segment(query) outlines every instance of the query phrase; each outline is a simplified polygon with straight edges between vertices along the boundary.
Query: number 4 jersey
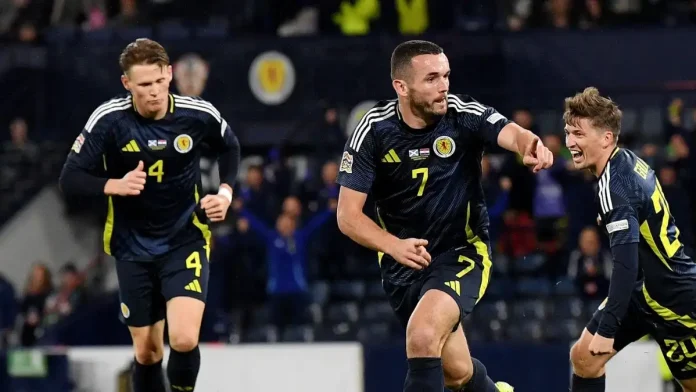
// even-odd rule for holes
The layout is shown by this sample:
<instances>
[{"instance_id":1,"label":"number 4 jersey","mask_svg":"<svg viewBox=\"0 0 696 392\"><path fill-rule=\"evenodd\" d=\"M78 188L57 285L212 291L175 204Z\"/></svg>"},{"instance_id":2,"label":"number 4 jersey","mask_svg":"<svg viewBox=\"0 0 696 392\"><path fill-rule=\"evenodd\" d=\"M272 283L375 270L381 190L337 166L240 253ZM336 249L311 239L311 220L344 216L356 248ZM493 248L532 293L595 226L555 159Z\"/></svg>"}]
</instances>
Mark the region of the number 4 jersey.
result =
<instances>
[{"instance_id":1,"label":"number 4 jersey","mask_svg":"<svg viewBox=\"0 0 696 392\"><path fill-rule=\"evenodd\" d=\"M237 139L217 109L209 103L197 98L169 95L166 116L159 120L150 120L139 115L130 96L112 99L98 107L92 114L74 144L65 164L61 177L69 176L76 171L99 175L105 185L107 178L118 179L138 166L139 161L143 161L147 176L144 190L137 196L108 196L108 209L104 233L104 251L119 260L144 261L155 260L182 246L208 242L210 235L205 214L200 208L200 165L201 148L205 146L222 155L238 145ZM103 192L103 185L93 187L95 193Z\"/></svg>"},{"instance_id":2,"label":"number 4 jersey","mask_svg":"<svg viewBox=\"0 0 696 392\"><path fill-rule=\"evenodd\" d=\"M468 247L480 253L484 260L489 260L488 231L488 217L481 185L481 161L485 146L496 145L498 134L509 121L494 109L481 104L469 97L449 94L448 99L448 112L435 124L423 130L413 130L404 123L396 100L380 102L364 116L347 142L340 165L338 183L342 186L364 193L371 193L376 203L379 223L384 229L401 239L420 238L428 240L428 250L434 258L449 250ZM421 272L402 266L386 254L379 256L383 278L394 285L409 285L419 277Z\"/></svg>"},{"instance_id":3,"label":"number 4 jersey","mask_svg":"<svg viewBox=\"0 0 696 392\"><path fill-rule=\"evenodd\" d=\"M598 181L599 222L608 235L612 247L620 244L639 243L639 280L636 286L636 294L643 296L649 307L662 318L678 324L689 318L687 314L693 314L696 309L693 302L696 295L696 264L684 253L684 247L679 240L679 230L675 224L668 204L654 171L642 160L629 150L616 148L613 153Z\"/></svg>"}]
</instances>

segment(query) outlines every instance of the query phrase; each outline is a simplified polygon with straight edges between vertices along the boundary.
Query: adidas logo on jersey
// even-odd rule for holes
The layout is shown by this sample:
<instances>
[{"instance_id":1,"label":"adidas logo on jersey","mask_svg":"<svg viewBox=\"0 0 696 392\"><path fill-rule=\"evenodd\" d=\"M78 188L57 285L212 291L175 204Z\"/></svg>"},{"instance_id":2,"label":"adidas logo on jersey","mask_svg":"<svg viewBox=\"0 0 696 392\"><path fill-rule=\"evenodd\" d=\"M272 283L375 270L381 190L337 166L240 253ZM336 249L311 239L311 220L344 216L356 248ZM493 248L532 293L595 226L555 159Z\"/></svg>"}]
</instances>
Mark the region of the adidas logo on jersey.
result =
<instances>
[{"instance_id":1,"label":"adidas logo on jersey","mask_svg":"<svg viewBox=\"0 0 696 392\"><path fill-rule=\"evenodd\" d=\"M192 282L185 286L185 290L190 291L196 292L198 293L202 293L202 289L198 280L196 279L192 281Z\"/></svg>"},{"instance_id":2,"label":"adidas logo on jersey","mask_svg":"<svg viewBox=\"0 0 696 392\"><path fill-rule=\"evenodd\" d=\"M122 151L129 152L140 152L140 149L135 140L131 140L127 145L122 148Z\"/></svg>"},{"instance_id":3,"label":"adidas logo on jersey","mask_svg":"<svg viewBox=\"0 0 696 392\"><path fill-rule=\"evenodd\" d=\"M392 149L382 158L381 162L394 163L400 163L401 161L397 154L395 153L394 149Z\"/></svg>"},{"instance_id":4,"label":"adidas logo on jersey","mask_svg":"<svg viewBox=\"0 0 696 392\"><path fill-rule=\"evenodd\" d=\"M460 282L458 281L448 281L450 282L445 282L445 285L453 290L454 290L457 295L460 295Z\"/></svg>"}]
</instances>

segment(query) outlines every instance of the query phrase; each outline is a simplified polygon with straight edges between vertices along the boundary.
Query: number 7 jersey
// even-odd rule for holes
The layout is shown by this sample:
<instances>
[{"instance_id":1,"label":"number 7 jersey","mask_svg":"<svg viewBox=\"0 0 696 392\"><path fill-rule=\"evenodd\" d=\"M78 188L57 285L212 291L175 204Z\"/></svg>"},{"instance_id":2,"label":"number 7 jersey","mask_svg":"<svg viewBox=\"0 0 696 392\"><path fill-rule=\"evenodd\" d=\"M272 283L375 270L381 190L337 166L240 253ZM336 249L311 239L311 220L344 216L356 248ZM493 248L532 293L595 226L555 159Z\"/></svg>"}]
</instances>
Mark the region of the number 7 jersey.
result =
<instances>
[{"instance_id":1,"label":"number 7 jersey","mask_svg":"<svg viewBox=\"0 0 696 392\"><path fill-rule=\"evenodd\" d=\"M372 195L376 203L379 224L390 233L400 238L422 238L428 240L428 250L434 258L447 251L459 248L470 248L480 254L484 261L490 263L488 228L489 221L481 185L481 160L485 147L497 144L498 133L510 122L494 109L477 102L470 97L450 94L448 98L448 111L437 123L423 130L413 130L403 122L397 100L381 101L364 116L347 142L339 168L338 182L341 186ZM380 254L379 259L383 278L395 285L409 285L423 273L403 266L387 255Z\"/></svg>"},{"instance_id":2,"label":"number 7 jersey","mask_svg":"<svg viewBox=\"0 0 696 392\"><path fill-rule=\"evenodd\" d=\"M136 261L158 260L179 247L200 243L203 247L210 238L206 217L199 204L201 186L200 163L202 145L221 155L236 141L236 137L218 111L213 105L199 98L169 95L167 110L164 118L157 120L148 119L138 115L131 96L115 98L99 106L92 114L74 143L65 165L66 169L86 171L102 177L118 179L138 166L139 161L144 162L144 170L147 175L145 189L137 196L108 196L108 208L104 233L104 251L119 260Z\"/></svg>"},{"instance_id":3,"label":"number 7 jersey","mask_svg":"<svg viewBox=\"0 0 696 392\"><path fill-rule=\"evenodd\" d=\"M630 243L639 243L639 264L641 273L636 288L652 310L665 319L679 322L681 316L696 311L693 301L696 295L696 264L684 253L684 248L679 239L679 231L670 212L670 208L654 171L641 159L629 150L616 148L613 153L598 181L599 222L609 237L611 246Z\"/></svg>"}]
</instances>

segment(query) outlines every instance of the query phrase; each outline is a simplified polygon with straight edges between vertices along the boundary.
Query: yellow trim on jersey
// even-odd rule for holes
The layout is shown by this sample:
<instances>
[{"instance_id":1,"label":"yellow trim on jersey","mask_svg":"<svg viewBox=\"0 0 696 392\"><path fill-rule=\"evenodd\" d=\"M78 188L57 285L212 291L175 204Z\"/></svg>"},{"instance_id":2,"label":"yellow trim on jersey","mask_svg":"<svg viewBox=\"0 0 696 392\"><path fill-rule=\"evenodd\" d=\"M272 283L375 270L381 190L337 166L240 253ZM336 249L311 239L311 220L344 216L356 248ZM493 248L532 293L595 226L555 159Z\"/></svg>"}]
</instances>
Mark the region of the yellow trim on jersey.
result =
<instances>
[{"instance_id":1,"label":"yellow trim on jersey","mask_svg":"<svg viewBox=\"0 0 696 392\"><path fill-rule=\"evenodd\" d=\"M106 220L104 229L103 234L103 243L104 251L107 255L111 255L111 247L110 245L114 227L114 209L112 196L108 196L108 203ZM104 170L107 170L106 160L105 155L102 155L103 161Z\"/></svg>"},{"instance_id":2,"label":"yellow trim on jersey","mask_svg":"<svg viewBox=\"0 0 696 392\"><path fill-rule=\"evenodd\" d=\"M696 321L687 315L679 315L675 313L671 310L663 306L653 299L649 294L646 289L645 284L643 284L642 291L645 299L649 307L658 315L664 319L668 321L676 321L685 326L692 329L696 329Z\"/></svg>"},{"instance_id":3,"label":"yellow trim on jersey","mask_svg":"<svg viewBox=\"0 0 696 392\"><path fill-rule=\"evenodd\" d=\"M673 271L671 267L662 254L655 241L652 235L648 222L644 221L640 227L640 232L642 236L653 252L667 268L671 271Z\"/></svg>"},{"instance_id":4,"label":"yellow trim on jersey","mask_svg":"<svg viewBox=\"0 0 696 392\"><path fill-rule=\"evenodd\" d=\"M169 109L170 113L174 113L175 104L174 103L174 98L172 94L169 94L169 103L170 105Z\"/></svg>"},{"instance_id":5,"label":"yellow trim on jersey","mask_svg":"<svg viewBox=\"0 0 696 392\"><path fill-rule=\"evenodd\" d=\"M483 263L483 267L481 283L479 290L479 295L477 301L477 303L483 298L490 280L490 274L492 265L487 244L474 234L473 230L470 227L470 202L467 203L466 224L466 231L467 241L474 246L478 255L482 257Z\"/></svg>"},{"instance_id":6,"label":"yellow trim on jersey","mask_svg":"<svg viewBox=\"0 0 696 392\"><path fill-rule=\"evenodd\" d=\"M620 148L619 147L615 147L615 148L610 157L611 160L620 150Z\"/></svg>"},{"instance_id":7,"label":"yellow trim on jersey","mask_svg":"<svg viewBox=\"0 0 696 392\"><path fill-rule=\"evenodd\" d=\"M204 247L206 251L206 257L210 263L210 254L211 236L211 232L208 225L202 223L198 218L194 210L192 214L193 220L193 224L200 230L202 234L206 244ZM197 184L194 189L194 195L195 203L198 204L200 199L200 196L198 192Z\"/></svg>"},{"instance_id":8,"label":"yellow trim on jersey","mask_svg":"<svg viewBox=\"0 0 696 392\"><path fill-rule=\"evenodd\" d=\"M383 229L388 232L386 226L379 213L379 210L376 210L376 214L380 224ZM381 263L384 256L384 252L378 252L378 264L381 268Z\"/></svg>"}]
</instances>

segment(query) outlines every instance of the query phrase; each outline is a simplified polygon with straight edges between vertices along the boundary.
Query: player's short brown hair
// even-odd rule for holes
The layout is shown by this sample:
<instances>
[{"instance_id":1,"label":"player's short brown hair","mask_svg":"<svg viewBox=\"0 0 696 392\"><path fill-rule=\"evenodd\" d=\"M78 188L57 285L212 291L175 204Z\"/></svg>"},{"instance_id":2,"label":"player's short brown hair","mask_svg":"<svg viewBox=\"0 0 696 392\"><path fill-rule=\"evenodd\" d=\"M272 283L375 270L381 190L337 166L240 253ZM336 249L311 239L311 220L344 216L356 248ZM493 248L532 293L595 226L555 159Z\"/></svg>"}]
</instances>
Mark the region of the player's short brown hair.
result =
<instances>
[{"instance_id":1,"label":"player's short brown hair","mask_svg":"<svg viewBox=\"0 0 696 392\"><path fill-rule=\"evenodd\" d=\"M617 104L609 98L601 96L597 88L593 87L588 87L584 91L573 96L565 99L564 112L563 118L565 123L570 125L577 126L580 119L588 119L593 127L611 131L616 142L620 134L621 127L622 113Z\"/></svg>"},{"instance_id":2,"label":"player's short brown hair","mask_svg":"<svg viewBox=\"0 0 696 392\"><path fill-rule=\"evenodd\" d=\"M411 66L411 60L416 56L429 54L438 55L443 53L443 49L435 43L422 40L411 40L399 44L393 51L391 59L391 76L392 80L403 78L404 70Z\"/></svg>"},{"instance_id":3,"label":"player's short brown hair","mask_svg":"<svg viewBox=\"0 0 696 392\"><path fill-rule=\"evenodd\" d=\"M163 67L167 66L171 63L169 57L166 51L162 45L155 41L147 38L140 38L126 46L119 58L119 63L121 70L125 73L129 71L133 65L146 65L157 64Z\"/></svg>"}]
</instances>

